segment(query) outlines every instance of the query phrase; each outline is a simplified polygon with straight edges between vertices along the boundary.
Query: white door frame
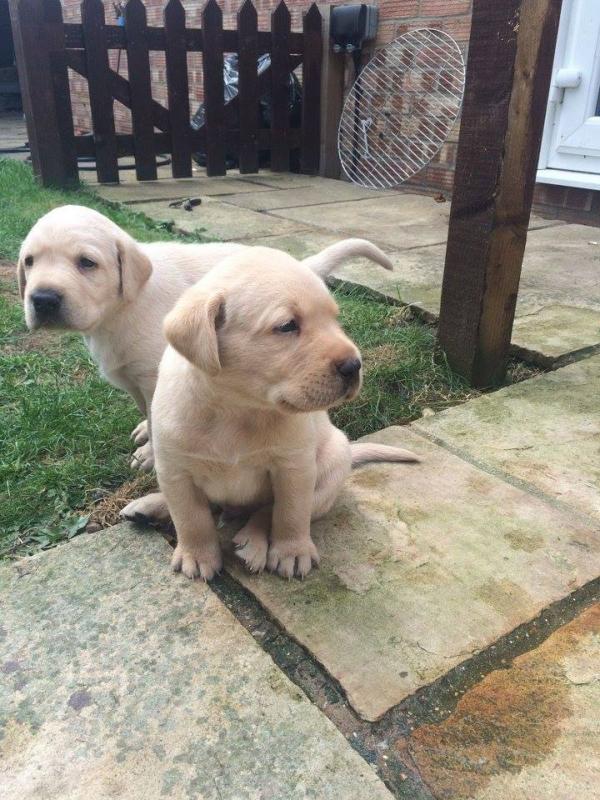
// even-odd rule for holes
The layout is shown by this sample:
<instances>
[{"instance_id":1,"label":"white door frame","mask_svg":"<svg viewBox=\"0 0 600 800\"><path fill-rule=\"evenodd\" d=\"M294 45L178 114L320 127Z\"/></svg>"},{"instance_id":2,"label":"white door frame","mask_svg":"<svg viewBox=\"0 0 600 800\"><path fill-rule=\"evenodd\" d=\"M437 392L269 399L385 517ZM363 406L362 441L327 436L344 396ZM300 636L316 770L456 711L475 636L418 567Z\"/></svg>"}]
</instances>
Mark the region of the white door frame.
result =
<instances>
[{"instance_id":1,"label":"white door frame","mask_svg":"<svg viewBox=\"0 0 600 800\"><path fill-rule=\"evenodd\" d=\"M568 42L570 23L576 0L563 0L562 9L555 54L542 142L539 161L536 182L541 183L596 190L600 190L600 174L596 174L549 167L551 148L554 143L554 130L561 101L565 90L556 86L556 74L563 65Z\"/></svg>"}]
</instances>

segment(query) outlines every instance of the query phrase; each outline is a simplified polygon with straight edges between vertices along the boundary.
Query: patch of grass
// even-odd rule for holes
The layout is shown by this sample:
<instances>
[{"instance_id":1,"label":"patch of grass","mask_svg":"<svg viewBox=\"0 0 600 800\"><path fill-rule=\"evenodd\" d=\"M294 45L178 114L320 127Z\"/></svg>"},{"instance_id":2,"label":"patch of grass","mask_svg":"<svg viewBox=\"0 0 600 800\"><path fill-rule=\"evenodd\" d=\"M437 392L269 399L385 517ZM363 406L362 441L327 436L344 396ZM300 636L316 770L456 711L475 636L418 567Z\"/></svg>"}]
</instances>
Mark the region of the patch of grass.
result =
<instances>
[{"instance_id":1,"label":"patch of grass","mask_svg":"<svg viewBox=\"0 0 600 800\"><path fill-rule=\"evenodd\" d=\"M43 189L36 182L31 169L26 164L8 159L0 159L0 257L16 259L22 241L32 226L41 216L57 206L68 204L84 205L99 211L127 230L132 236L143 241L150 241L183 239L193 241L206 241L201 232L184 236L171 232L171 225L154 221L128 207L104 201L84 186L75 191L67 192L59 190Z\"/></svg>"},{"instance_id":2,"label":"patch of grass","mask_svg":"<svg viewBox=\"0 0 600 800\"><path fill-rule=\"evenodd\" d=\"M132 477L127 457L133 447L128 435L139 419L139 413L127 396L110 386L99 377L80 336L73 334L49 334L32 349L28 347L30 334L26 333L20 306L11 298L0 296L0 532L0 555L17 550L26 552L46 547L75 534L86 524L96 502Z\"/></svg>"},{"instance_id":3,"label":"patch of grass","mask_svg":"<svg viewBox=\"0 0 600 800\"><path fill-rule=\"evenodd\" d=\"M147 492L154 482L151 476L134 477L127 463L133 446L128 436L140 417L129 397L108 385L99 376L80 336L75 334L27 333L14 279L14 265L0 264L0 555L34 552L76 535L90 520L104 526L115 521L118 510L129 498ZM436 349L434 329L408 317L406 310L374 299L364 292L345 288L336 290L345 329L361 348L365 367L364 386L359 399L332 412L335 423L353 439L391 424L401 424L419 416L425 408L436 410L461 401L473 394L445 363ZM0 256L14 259L24 236L41 215L57 205L74 202L99 209L141 241L182 238L129 209L106 203L85 189L70 193L42 189L34 182L31 170L19 162L0 161Z\"/></svg>"},{"instance_id":4,"label":"patch of grass","mask_svg":"<svg viewBox=\"0 0 600 800\"><path fill-rule=\"evenodd\" d=\"M363 388L357 399L334 410L331 415L334 423L354 439L390 425L403 424L421 416L425 408L437 411L465 400L477 394L474 390L467 389L465 382L451 370L437 347L434 328L411 318L408 309L378 301L359 289L343 288L334 292L341 310L341 320L345 329L361 349L364 365Z\"/></svg>"}]
</instances>

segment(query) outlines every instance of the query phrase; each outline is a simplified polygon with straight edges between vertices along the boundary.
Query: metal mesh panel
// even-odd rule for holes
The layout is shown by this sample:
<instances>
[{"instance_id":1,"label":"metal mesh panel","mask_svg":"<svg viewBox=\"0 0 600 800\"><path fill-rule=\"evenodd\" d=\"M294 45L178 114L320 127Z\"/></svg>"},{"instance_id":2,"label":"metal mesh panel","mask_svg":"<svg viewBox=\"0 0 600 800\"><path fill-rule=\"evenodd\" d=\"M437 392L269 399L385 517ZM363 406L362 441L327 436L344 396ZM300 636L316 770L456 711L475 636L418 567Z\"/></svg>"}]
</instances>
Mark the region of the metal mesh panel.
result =
<instances>
[{"instance_id":1,"label":"metal mesh panel","mask_svg":"<svg viewBox=\"0 0 600 800\"><path fill-rule=\"evenodd\" d=\"M351 181L372 188L390 188L398 185L415 175L434 158L447 138L458 116L464 91L465 68L461 52L455 41L441 30L419 29L404 35L376 53L357 78L345 102L338 130L338 151L343 170Z\"/></svg>"}]
</instances>

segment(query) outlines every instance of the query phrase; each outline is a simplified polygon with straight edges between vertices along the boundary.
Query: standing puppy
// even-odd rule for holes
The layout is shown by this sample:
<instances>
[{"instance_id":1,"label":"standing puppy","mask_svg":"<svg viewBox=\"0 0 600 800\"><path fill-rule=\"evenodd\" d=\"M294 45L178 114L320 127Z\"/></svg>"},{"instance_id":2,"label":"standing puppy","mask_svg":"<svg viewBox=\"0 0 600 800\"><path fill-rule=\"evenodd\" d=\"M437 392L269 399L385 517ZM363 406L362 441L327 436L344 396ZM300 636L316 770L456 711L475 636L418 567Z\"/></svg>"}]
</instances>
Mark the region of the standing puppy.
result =
<instances>
[{"instance_id":1,"label":"standing puppy","mask_svg":"<svg viewBox=\"0 0 600 800\"><path fill-rule=\"evenodd\" d=\"M248 508L249 520L235 538L239 554L254 572L267 567L286 577L306 575L319 558L310 534L310 521L328 512L352 466L369 461L418 461L409 451L372 444L349 444L346 436L331 423L326 410L356 396L361 384L360 352L338 325L338 308L322 280L303 264L280 251L257 247L229 257L183 295L165 320L164 332L169 343L162 360L152 408L157 476L178 534L172 564L186 575L210 580L222 565L219 542L209 503ZM142 514L145 502L152 504L151 496L135 502Z\"/></svg>"}]
</instances>

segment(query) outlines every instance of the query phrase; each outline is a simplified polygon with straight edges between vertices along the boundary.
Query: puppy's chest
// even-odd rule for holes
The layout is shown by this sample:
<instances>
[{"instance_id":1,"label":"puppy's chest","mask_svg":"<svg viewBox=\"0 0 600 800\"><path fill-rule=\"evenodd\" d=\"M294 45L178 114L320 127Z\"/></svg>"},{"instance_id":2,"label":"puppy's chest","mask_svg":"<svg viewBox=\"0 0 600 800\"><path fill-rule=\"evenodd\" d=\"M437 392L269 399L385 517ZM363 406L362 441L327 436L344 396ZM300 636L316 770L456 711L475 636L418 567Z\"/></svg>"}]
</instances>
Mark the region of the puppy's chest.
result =
<instances>
[{"instance_id":1,"label":"puppy's chest","mask_svg":"<svg viewBox=\"0 0 600 800\"><path fill-rule=\"evenodd\" d=\"M212 424L208 420L203 429L196 429L194 455L190 460L190 470L196 484L202 488L209 498L214 501L241 505L270 500L271 492L271 485L268 468L273 464L274 456L272 448L266 444L264 434L246 425L221 424L213 419Z\"/></svg>"}]
</instances>

